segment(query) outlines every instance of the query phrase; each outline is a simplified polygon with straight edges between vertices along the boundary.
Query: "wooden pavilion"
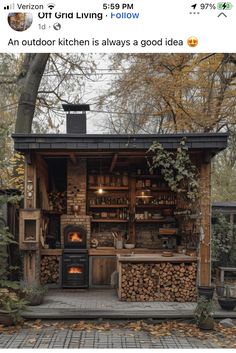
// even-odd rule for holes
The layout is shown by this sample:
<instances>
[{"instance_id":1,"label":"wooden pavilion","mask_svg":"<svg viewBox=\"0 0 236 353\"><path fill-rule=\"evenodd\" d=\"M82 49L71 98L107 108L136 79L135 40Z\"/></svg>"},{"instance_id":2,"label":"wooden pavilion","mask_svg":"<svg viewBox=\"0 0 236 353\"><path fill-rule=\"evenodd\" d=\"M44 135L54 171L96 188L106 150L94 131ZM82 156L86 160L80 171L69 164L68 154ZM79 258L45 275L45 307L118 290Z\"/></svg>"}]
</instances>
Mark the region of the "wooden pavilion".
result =
<instances>
[{"instance_id":1,"label":"wooden pavilion","mask_svg":"<svg viewBox=\"0 0 236 353\"><path fill-rule=\"evenodd\" d=\"M147 300L180 301L194 301L196 297L196 283L206 286L211 284L211 260L210 246L211 208L211 160L214 155L227 147L227 134L216 133L145 135L121 135L87 134L81 119L79 124L68 124L70 130L65 134L14 134L15 150L25 155L25 192L24 207L20 214L20 247L24 260L24 279L28 284L39 283L60 288L109 288L111 275L118 269L119 275L119 286L118 293L121 300L143 301ZM151 174L147 166L146 153L154 141L160 142L165 149L175 151L184 136L186 139L191 159L198 169L201 192L199 204L199 228L193 223L195 215L187 214L190 221L186 222L186 213L175 194L170 190L158 172ZM126 240L136 246L132 249L123 248ZM69 114L74 119L80 119L83 114ZM140 196L148 191L149 198Z\"/></svg>"}]
</instances>

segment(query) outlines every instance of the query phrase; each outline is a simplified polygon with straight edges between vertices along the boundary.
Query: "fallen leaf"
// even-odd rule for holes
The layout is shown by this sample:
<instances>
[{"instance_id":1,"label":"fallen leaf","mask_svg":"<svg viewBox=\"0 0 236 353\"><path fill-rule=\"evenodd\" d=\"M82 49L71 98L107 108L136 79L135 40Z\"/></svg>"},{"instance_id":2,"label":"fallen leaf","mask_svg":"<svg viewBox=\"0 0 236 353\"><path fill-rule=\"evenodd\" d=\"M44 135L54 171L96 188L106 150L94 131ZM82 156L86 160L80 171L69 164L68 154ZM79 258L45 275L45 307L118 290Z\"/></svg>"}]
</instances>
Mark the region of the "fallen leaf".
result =
<instances>
[{"instance_id":1,"label":"fallen leaf","mask_svg":"<svg viewBox=\"0 0 236 353\"><path fill-rule=\"evenodd\" d=\"M26 342L30 343L34 343L38 340L34 338L30 339Z\"/></svg>"}]
</instances>

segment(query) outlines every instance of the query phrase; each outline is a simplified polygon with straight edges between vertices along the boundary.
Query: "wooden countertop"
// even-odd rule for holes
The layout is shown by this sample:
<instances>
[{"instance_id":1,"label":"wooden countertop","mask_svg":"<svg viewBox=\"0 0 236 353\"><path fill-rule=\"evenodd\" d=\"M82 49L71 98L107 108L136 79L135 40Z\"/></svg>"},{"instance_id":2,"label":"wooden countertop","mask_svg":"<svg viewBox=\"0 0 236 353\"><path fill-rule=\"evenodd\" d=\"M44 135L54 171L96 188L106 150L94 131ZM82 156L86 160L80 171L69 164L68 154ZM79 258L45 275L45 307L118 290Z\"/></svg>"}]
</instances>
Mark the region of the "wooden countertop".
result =
<instances>
[{"instance_id":1,"label":"wooden countertop","mask_svg":"<svg viewBox=\"0 0 236 353\"><path fill-rule=\"evenodd\" d=\"M106 255L115 256L118 254L133 254L131 253L140 254L148 254L146 253L155 254L160 253L160 250L143 248L125 249L117 249L113 247L107 247L98 248L100 247L96 248L90 248L88 251L88 252L90 256L104 256Z\"/></svg>"},{"instance_id":2,"label":"wooden countertop","mask_svg":"<svg viewBox=\"0 0 236 353\"><path fill-rule=\"evenodd\" d=\"M62 255L63 249L41 249L41 255L45 255L58 256Z\"/></svg>"},{"instance_id":3,"label":"wooden countertop","mask_svg":"<svg viewBox=\"0 0 236 353\"><path fill-rule=\"evenodd\" d=\"M123 262L141 262L139 261L147 262L186 262L197 261L198 258L182 254L175 253L173 257L163 257L160 250L154 249L141 248L127 249L118 249L111 247L103 248L92 248L88 249L88 255L93 256L117 256L118 261ZM41 255L45 256L61 256L63 253L63 249L41 249Z\"/></svg>"},{"instance_id":4,"label":"wooden countertop","mask_svg":"<svg viewBox=\"0 0 236 353\"><path fill-rule=\"evenodd\" d=\"M88 254L91 256L117 256L115 255L119 254L144 253L150 253L154 254L156 253L160 253L160 250L156 250L144 248L124 249L117 249L113 247L101 247L99 248L92 248L88 249ZM62 255L64 249L41 249L41 255Z\"/></svg>"},{"instance_id":5,"label":"wooden countertop","mask_svg":"<svg viewBox=\"0 0 236 353\"><path fill-rule=\"evenodd\" d=\"M196 259L198 258L187 255L182 254L174 253L174 255L170 257L166 257L164 256L160 253L154 254L147 253L145 254L117 254L118 263L119 262L147 262L172 262L170 263L177 262L194 262L198 260Z\"/></svg>"}]
</instances>

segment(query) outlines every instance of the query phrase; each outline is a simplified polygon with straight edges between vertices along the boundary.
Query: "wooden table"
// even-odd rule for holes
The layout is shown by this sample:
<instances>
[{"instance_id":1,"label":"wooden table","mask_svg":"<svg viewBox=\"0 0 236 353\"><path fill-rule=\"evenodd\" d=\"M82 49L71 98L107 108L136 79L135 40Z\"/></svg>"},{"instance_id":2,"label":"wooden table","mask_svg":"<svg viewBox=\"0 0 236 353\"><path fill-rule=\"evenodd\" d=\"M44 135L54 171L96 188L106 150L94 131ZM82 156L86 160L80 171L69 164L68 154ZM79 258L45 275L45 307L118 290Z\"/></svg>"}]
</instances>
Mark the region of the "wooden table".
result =
<instances>
[{"instance_id":1,"label":"wooden table","mask_svg":"<svg viewBox=\"0 0 236 353\"><path fill-rule=\"evenodd\" d=\"M236 267L220 267L222 266L218 267L218 271L220 279L220 283L224 283L224 276L225 272L236 272Z\"/></svg>"}]
</instances>

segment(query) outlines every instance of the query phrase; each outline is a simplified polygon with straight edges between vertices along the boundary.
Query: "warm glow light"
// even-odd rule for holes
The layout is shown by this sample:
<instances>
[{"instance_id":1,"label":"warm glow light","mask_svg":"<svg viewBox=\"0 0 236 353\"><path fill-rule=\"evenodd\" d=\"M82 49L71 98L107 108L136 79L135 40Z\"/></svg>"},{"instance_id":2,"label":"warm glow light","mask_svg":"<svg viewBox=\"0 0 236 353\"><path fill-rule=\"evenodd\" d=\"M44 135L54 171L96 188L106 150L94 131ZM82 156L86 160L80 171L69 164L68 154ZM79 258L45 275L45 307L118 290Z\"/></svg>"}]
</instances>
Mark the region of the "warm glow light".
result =
<instances>
[{"instance_id":1,"label":"warm glow light","mask_svg":"<svg viewBox=\"0 0 236 353\"><path fill-rule=\"evenodd\" d=\"M101 195L105 194L106 192L105 191L102 187L101 185L95 192L96 194Z\"/></svg>"},{"instance_id":2,"label":"warm glow light","mask_svg":"<svg viewBox=\"0 0 236 353\"><path fill-rule=\"evenodd\" d=\"M142 190L137 193L136 198L151 198L153 197L150 192L150 190L146 189L147 190Z\"/></svg>"},{"instance_id":3,"label":"warm glow light","mask_svg":"<svg viewBox=\"0 0 236 353\"><path fill-rule=\"evenodd\" d=\"M70 232L68 236L70 241L73 242L82 242L82 239L79 233L77 232Z\"/></svg>"},{"instance_id":4,"label":"warm glow light","mask_svg":"<svg viewBox=\"0 0 236 353\"><path fill-rule=\"evenodd\" d=\"M77 267L70 267L68 273L71 274L81 274L82 272L81 268Z\"/></svg>"}]
</instances>

